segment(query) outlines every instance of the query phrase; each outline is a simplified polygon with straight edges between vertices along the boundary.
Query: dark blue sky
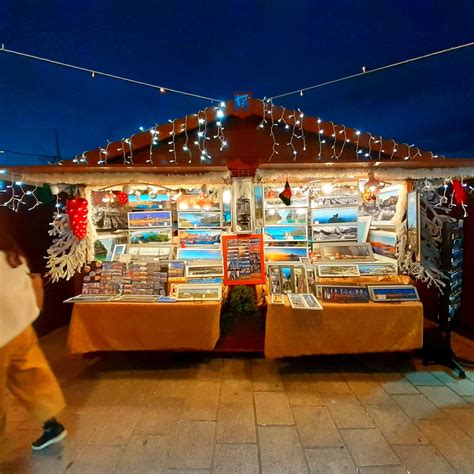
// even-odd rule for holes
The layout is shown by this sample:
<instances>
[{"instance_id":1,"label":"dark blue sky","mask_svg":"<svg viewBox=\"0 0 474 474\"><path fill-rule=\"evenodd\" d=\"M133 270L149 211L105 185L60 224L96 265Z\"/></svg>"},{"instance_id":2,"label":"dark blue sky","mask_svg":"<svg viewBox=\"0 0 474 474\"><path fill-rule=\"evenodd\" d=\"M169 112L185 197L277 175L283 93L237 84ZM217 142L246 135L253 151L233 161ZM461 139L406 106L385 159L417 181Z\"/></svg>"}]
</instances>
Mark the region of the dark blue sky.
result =
<instances>
[{"instance_id":1,"label":"dark blue sky","mask_svg":"<svg viewBox=\"0 0 474 474\"><path fill-rule=\"evenodd\" d=\"M0 40L8 48L213 97L228 99L237 91L252 91L255 97L270 96L358 72L365 66L369 69L473 40L474 1L356 1L340 0L336 2L306 1L162 1L86 0L40 1L4 0L0 4ZM102 78L0 53L0 149L46 154L55 154L53 129L58 128L64 158L132 134L142 125L146 127L196 111L207 104L201 101ZM463 51L309 92L276 102L330 120L454 157L474 157L474 47ZM46 159L21 157L4 153L0 158L2 164L45 163Z\"/></svg>"}]
</instances>

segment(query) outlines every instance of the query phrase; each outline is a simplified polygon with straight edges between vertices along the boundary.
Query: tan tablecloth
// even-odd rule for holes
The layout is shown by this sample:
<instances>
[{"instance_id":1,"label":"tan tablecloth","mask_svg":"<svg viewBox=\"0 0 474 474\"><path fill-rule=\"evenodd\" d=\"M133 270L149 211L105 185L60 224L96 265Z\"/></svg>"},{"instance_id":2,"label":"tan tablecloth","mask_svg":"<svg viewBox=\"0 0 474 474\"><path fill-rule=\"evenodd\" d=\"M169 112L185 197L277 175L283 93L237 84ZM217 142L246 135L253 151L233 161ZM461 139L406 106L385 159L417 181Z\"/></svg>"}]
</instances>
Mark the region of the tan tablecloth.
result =
<instances>
[{"instance_id":1,"label":"tan tablecloth","mask_svg":"<svg viewBox=\"0 0 474 474\"><path fill-rule=\"evenodd\" d=\"M405 351L421 348L423 343L423 308L421 302L339 304L321 302L324 311L300 310L293 310L288 302L284 305L271 305L267 298L268 309L266 321L265 356L274 358L290 356Z\"/></svg>"},{"instance_id":2,"label":"tan tablecloth","mask_svg":"<svg viewBox=\"0 0 474 474\"><path fill-rule=\"evenodd\" d=\"M75 303L68 332L68 350L73 354L101 351L144 350L213 350L220 335L220 317L221 301L207 302L145 303Z\"/></svg>"}]
</instances>

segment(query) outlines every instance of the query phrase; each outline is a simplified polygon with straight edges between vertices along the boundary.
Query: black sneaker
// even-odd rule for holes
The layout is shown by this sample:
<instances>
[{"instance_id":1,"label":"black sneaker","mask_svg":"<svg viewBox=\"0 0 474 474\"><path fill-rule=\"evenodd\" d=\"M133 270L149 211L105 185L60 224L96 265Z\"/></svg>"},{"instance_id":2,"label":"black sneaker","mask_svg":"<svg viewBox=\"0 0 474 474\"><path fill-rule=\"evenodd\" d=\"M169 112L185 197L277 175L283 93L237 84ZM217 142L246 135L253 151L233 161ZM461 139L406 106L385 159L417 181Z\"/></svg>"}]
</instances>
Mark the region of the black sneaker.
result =
<instances>
[{"instance_id":1,"label":"black sneaker","mask_svg":"<svg viewBox=\"0 0 474 474\"><path fill-rule=\"evenodd\" d=\"M33 451L38 451L43 449L53 444L57 443L61 441L67 436L67 432L62 424L55 421L54 423L46 423L43 427L44 431L41 437L34 441L31 446Z\"/></svg>"}]
</instances>

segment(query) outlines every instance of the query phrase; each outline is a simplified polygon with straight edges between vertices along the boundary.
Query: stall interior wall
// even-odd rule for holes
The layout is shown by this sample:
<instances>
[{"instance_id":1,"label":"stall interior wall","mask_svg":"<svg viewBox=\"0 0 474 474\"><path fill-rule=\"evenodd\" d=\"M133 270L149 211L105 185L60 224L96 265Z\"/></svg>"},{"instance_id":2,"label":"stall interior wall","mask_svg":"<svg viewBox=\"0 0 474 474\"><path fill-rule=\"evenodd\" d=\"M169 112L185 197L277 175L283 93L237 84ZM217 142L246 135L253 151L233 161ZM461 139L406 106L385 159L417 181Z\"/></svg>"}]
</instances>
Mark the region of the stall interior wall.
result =
<instances>
[{"instance_id":1,"label":"stall interior wall","mask_svg":"<svg viewBox=\"0 0 474 474\"><path fill-rule=\"evenodd\" d=\"M51 242L50 236L48 235L49 223L54 211L54 204L44 204L31 211L21 209L17 214L9 209L0 206L0 229L10 234L25 252L31 272L44 274L46 261L44 257ZM72 307L61 302L74 294L74 281L61 281L55 284L49 283L44 286L45 297L43 310L34 325L39 335L43 335L69 322Z\"/></svg>"}]
</instances>

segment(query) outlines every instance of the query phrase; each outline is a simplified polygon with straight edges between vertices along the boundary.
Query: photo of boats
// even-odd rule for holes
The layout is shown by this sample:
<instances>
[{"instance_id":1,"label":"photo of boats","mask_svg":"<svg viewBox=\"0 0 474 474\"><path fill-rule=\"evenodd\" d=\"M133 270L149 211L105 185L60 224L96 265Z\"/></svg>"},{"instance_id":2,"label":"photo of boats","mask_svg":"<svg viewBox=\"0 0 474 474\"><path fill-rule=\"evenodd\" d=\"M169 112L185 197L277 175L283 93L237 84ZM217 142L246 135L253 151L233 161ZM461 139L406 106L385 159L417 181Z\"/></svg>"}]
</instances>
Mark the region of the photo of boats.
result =
<instances>
[{"instance_id":1,"label":"photo of boats","mask_svg":"<svg viewBox=\"0 0 474 474\"><path fill-rule=\"evenodd\" d=\"M144 211L142 212L132 212L128 213L128 220L129 228L135 229L136 228L159 227L172 227L171 215L171 211L154 211L150 212Z\"/></svg>"}]
</instances>

